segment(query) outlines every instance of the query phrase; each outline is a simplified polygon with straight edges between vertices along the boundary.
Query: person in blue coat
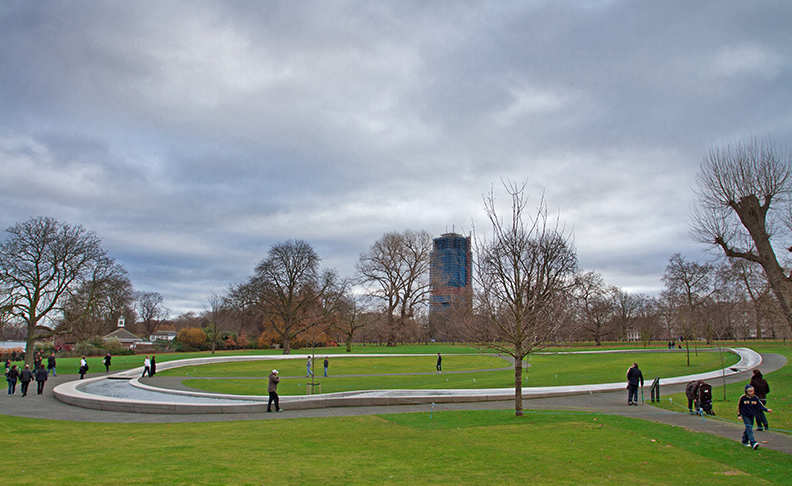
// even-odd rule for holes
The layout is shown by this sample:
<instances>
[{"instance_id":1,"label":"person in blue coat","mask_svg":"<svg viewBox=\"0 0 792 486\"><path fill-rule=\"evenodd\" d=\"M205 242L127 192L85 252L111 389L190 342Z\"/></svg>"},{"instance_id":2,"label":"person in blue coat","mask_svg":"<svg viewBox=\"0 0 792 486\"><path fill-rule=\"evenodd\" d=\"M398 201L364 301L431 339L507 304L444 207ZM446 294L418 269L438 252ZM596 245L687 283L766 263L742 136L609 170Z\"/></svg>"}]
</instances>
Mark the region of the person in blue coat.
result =
<instances>
[{"instance_id":1,"label":"person in blue coat","mask_svg":"<svg viewBox=\"0 0 792 486\"><path fill-rule=\"evenodd\" d=\"M772 412L772 410L765 407L756 395L754 388L750 385L746 385L745 390L745 394L740 397L738 404L738 417L742 418L745 428L741 441L743 445L756 449L760 447L754 437L752 428L754 420L762 412Z\"/></svg>"}]
</instances>

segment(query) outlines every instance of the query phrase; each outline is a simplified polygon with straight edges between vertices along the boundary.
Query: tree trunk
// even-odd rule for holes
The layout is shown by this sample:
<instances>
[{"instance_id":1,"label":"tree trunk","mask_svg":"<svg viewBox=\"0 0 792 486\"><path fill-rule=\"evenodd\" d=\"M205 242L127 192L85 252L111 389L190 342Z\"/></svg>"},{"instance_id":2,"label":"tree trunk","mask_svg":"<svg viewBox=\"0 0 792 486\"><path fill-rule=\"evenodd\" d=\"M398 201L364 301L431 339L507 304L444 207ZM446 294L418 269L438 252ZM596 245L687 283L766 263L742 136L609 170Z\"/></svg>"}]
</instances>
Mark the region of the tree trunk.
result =
<instances>
[{"instance_id":1,"label":"tree trunk","mask_svg":"<svg viewBox=\"0 0 792 486\"><path fill-rule=\"evenodd\" d=\"M519 358L515 358L515 415L519 417L524 415L523 410L522 382L523 370L522 359L518 357Z\"/></svg>"}]
</instances>

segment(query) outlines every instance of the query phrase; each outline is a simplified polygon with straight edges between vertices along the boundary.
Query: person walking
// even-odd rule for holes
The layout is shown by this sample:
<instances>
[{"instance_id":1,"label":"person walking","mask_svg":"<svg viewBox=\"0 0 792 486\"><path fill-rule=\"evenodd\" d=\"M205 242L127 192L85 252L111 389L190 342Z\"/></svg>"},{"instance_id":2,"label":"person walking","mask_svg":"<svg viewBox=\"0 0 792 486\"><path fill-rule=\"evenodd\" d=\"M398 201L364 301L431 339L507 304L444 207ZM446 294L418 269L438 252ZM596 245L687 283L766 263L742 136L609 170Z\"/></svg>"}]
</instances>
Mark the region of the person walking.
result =
<instances>
[{"instance_id":1,"label":"person walking","mask_svg":"<svg viewBox=\"0 0 792 486\"><path fill-rule=\"evenodd\" d=\"M106 368L106 372L109 372L110 367L112 358L110 353L108 352L104 358L103 360L103 364L104 364Z\"/></svg>"},{"instance_id":2,"label":"person walking","mask_svg":"<svg viewBox=\"0 0 792 486\"><path fill-rule=\"evenodd\" d=\"M5 376L8 383L8 395L14 395L18 378L19 378L19 372L16 365L12 365L8 371Z\"/></svg>"},{"instance_id":3,"label":"person walking","mask_svg":"<svg viewBox=\"0 0 792 486\"><path fill-rule=\"evenodd\" d=\"M754 369L750 384L754 389L755 395L760 401L762 405L766 407L767 402L766 395L769 394L770 390L769 386L759 369ZM760 409L756 417L757 431L767 430L769 427L765 413Z\"/></svg>"},{"instance_id":4,"label":"person walking","mask_svg":"<svg viewBox=\"0 0 792 486\"><path fill-rule=\"evenodd\" d=\"M638 405L637 394L639 383L642 388L644 384L644 380L642 373L638 367L637 363L633 363L632 367L629 368L627 373L628 389L628 405Z\"/></svg>"},{"instance_id":5,"label":"person walking","mask_svg":"<svg viewBox=\"0 0 792 486\"><path fill-rule=\"evenodd\" d=\"M156 373L156 356L152 355L150 363L150 377L153 377Z\"/></svg>"},{"instance_id":6,"label":"person walking","mask_svg":"<svg viewBox=\"0 0 792 486\"><path fill-rule=\"evenodd\" d=\"M37 395L43 394L44 386L46 381L48 377L48 372L41 363L38 368L35 372L35 379L37 383Z\"/></svg>"},{"instance_id":7,"label":"person walking","mask_svg":"<svg viewBox=\"0 0 792 486\"><path fill-rule=\"evenodd\" d=\"M325 357L324 362L324 377L327 377L328 375L329 361L328 357Z\"/></svg>"},{"instance_id":8,"label":"person walking","mask_svg":"<svg viewBox=\"0 0 792 486\"><path fill-rule=\"evenodd\" d=\"M26 364L25 367L20 374L20 378L22 397L26 396L30 382L34 380L34 374L30 369L30 365Z\"/></svg>"},{"instance_id":9,"label":"person walking","mask_svg":"<svg viewBox=\"0 0 792 486\"><path fill-rule=\"evenodd\" d=\"M150 378L151 376L151 364L149 356L147 355L144 360L144 370L142 376L141 374L141 378L146 376L147 374Z\"/></svg>"},{"instance_id":10,"label":"person walking","mask_svg":"<svg viewBox=\"0 0 792 486\"><path fill-rule=\"evenodd\" d=\"M56 361L55 354L53 351L48 358L47 361L47 367L48 373L53 373L53 376L57 376L56 369Z\"/></svg>"},{"instance_id":11,"label":"person walking","mask_svg":"<svg viewBox=\"0 0 792 486\"><path fill-rule=\"evenodd\" d=\"M439 352L437 356L436 369L439 374L442 370L442 357L440 353Z\"/></svg>"},{"instance_id":12,"label":"person walking","mask_svg":"<svg viewBox=\"0 0 792 486\"><path fill-rule=\"evenodd\" d=\"M279 412L283 410L279 407L279 397L277 393L277 387L279 383L278 370L272 370L269 376L268 388L269 398L267 412L271 412L271 407L274 400L276 412Z\"/></svg>"},{"instance_id":13,"label":"person walking","mask_svg":"<svg viewBox=\"0 0 792 486\"><path fill-rule=\"evenodd\" d=\"M745 390L745 394L740 397L738 404L738 417L741 417L745 426L741 441L743 445L756 449L760 446L755 439L752 430L754 418L761 412L772 412L772 410L765 407L755 394L754 388L750 385L746 385Z\"/></svg>"},{"instance_id":14,"label":"person walking","mask_svg":"<svg viewBox=\"0 0 792 486\"><path fill-rule=\"evenodd\" d=\"M307 370L306 378L307 377L312 377L313 375L313 373L311 369L312 365L312 361L310 356L309 357L308 355L306 364Z\"/></svg>"},{"instance_id":15,"label":"person walking","mask_svg":"<svg viewBox=\"0 0 792 486\"><path fill-rule=\"evenodd\" d=\"M88 370L89 367L86 360L85 356L82 356L80 361L80 365L79 369L80 379L83 379Z\"/></svg>"}]
</instances>

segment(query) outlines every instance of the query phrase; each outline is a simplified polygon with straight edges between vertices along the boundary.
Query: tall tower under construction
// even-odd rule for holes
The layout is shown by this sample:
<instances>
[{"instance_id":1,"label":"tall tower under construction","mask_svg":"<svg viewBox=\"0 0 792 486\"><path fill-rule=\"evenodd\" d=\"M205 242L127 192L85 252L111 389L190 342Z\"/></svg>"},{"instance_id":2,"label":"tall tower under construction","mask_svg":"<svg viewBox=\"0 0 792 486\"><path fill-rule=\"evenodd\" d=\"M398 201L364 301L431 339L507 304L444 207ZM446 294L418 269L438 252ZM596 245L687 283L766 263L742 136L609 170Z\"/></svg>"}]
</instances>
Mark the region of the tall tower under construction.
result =
<instances>
[{"instance_id":1,"label":"tall tower under construction","mask_svg":"<svg viewBox=\"0 0 792 486\"><path fill-rule=\"evenodd\" d=\"M433 240L433 247L430 266L431 292L429 315L430 326L434 333L446 328L445 324L453 315L453 311L465 311L472 306L472 261L471 238L454 233L447 233Z\"/></svg>"}]
</instances>

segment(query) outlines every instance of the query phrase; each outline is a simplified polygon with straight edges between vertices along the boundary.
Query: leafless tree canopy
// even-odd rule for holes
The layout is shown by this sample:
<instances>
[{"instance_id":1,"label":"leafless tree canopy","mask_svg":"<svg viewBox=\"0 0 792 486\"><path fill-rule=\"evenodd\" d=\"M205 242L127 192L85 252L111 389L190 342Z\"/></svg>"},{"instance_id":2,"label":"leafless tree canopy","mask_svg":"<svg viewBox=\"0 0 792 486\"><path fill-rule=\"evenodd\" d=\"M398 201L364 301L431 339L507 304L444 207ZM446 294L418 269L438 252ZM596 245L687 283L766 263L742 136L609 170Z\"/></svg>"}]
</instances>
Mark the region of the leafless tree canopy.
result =
<instances>
[{"instance_id":1,"label":"leafless tree canopy","mask_svg":"<svg viewBox=\"0 0 792 486\"><path fill-rule=\"evenodd\" d=\"M162 320L166 319L169 312L163 305L163 299L162 295L156 292L139 292L137 300L137 305L139 314L141 330L145 334L146 338L158 330Z\"/></svg>"},{"instance_id":2,"label":"leafless tree canopy","mask_svg":"<svg viewBox=\"0 0 792 486\"><path fill-rule=\"evenodd\" d=\"M778 261L777 248L789 247L790 207L790 192L792 188L792 157L769 142L754 139L749 142L739 142L723 148L713 148L702 164L697 180L699 205L693 221L693 234L699 241L718 247L727 257L744 259L761 265L786 318L788 324L792 329L792 280Z\"/></svg>"},{"instance_id":3,"label":"leafless tree canopy","mask_svg":"<svg viewBox=\"0 0 792 486\"><path fill-rule=\"evenodd\" d=\"M558 221L549 219L544 199L540 203L537 212L526 215L527 198L524 192L525 184L520 185L509 183L504 186L511 200L511 216L503 219L497 209L495 195L492 191L484 200L484 206L492 227L492 241L477 241L475 300L477 319L471 320L468 330L469 337L480 345L509 355L515 360L515 409L517 415L522 415L522 360L533 350L547 342L563 319L563 313L568 304L568 292L572 284L577 261L569 236L565 235Z\"/></svg>"},{"instance_id":4,"label":"leafless tree canopy","mask_svg":"<svg viewBox=\"0 0 792 486\"><path fill-rule=\"evenodd\" d=\"M319 268L320 258L309 243L299 240L290 240L273 245L267 256L256 268L256 272L244 289L238 289L237 295L251 298L254 304L261 309L258 313L276 333L282 341L284 354L290 354L290 341L299 334L326 321L336 301L343 293L339 291L340 283L334 271L327 270L322 272Z\"/></svg>"},{"instance_id":5,"label":"leafless tree canopy","mask_svg":"<svg viewBox=\"0 0 792 486\"><path fill-rule=\"evenodd\" d=\"M34 342L39 332L52 332L56 324L56 317L62 317L67 297L82 287L98 287L115 265L102 248L100 239L93 233L78 225L74 227L53 218L39 217L15 225L7 230L9 236L0 247L0 281L5 299L4 304L13 317L24 322L27 328L26 360L31 366L34 355ZM87 307L92 307L93 297Z\"/></svg>"},{"instance_id":6,"label":"leafless tree canopy","mask_svg":"<svg viewBox=\"0 0 792 486\"><path fill-rule=\"evenodd\" d=\"M426 303L430 287L429 282L429 269L432 246L432 238L426 231L415 232L408 230L401 233L386 233L367 251L361 255L357 266L358 280L367 290L369 295L383 303L389 332L387 337L388 345L394 345L401 334L405 325L413 319L418 308Z\"/></svg>"}]
</instances>

